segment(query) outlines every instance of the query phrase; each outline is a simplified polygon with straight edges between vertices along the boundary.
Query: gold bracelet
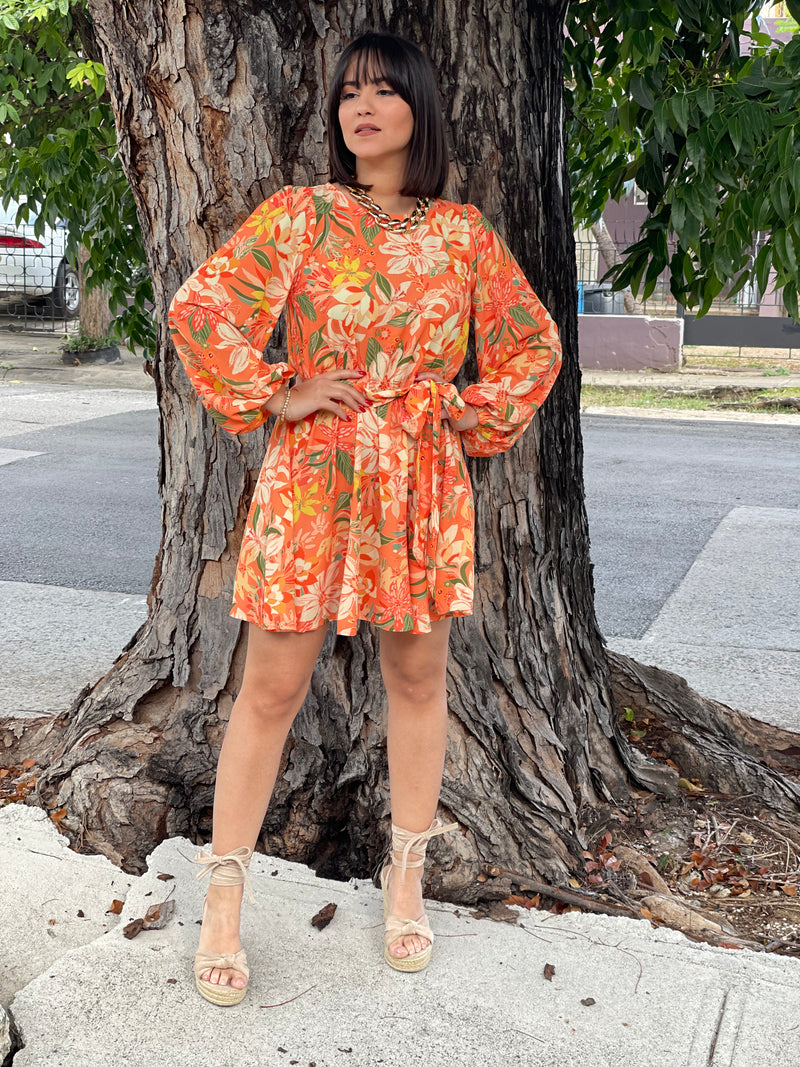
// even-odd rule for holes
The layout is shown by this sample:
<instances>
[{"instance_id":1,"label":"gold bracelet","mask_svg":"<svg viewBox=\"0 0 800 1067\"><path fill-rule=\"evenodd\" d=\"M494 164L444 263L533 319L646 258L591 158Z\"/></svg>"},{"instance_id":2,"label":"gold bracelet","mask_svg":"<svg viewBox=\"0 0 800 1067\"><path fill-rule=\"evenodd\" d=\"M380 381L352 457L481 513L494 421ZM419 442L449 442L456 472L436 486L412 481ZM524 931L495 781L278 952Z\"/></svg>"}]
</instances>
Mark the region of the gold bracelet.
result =
<instances>
[{"instance_id":1,"label":"gold bracelet","mask_svg":"<svg viewBox=\"0 0 800 1067\"><path fill-rule=\"evenodd\" d=\"M286 411L288 406L290 394L292 386L289 384L287 384L286 389L285 399L281 410L278 417L278 421L284 420Z\"/></svg>"}]
</instances>

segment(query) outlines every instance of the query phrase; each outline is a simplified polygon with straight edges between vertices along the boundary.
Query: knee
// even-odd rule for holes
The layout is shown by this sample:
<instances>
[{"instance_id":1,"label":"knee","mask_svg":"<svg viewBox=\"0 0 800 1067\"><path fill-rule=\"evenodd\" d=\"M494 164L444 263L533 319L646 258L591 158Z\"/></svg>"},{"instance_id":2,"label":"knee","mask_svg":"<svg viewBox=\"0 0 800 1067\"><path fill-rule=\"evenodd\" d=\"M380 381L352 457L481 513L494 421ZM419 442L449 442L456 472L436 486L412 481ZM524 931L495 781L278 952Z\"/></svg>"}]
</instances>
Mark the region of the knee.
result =
<instances>
[{"instance_id":1,"label":"knee","mask_svg":"<svg viewBox=\"0 0 800 1067\"><path fill-rule=\"evenodd\" d=\"M446 699L446 682L445 675L428 671L415 672L406 670L397 670L392 665L382 664L381 671L389 700L401 701L405 704L418 707L422 710L438 699Z\"/></svg>"},{"instance_id":2,"label":"knee","mask_svg":"<svg viewBox=\"0 0 800 1067\"><path fill-rule=\"evenodd\" d=\"M305 680L301 683L288 681L277 681L261 686L243 687L235 701L235 707L245 710L261 722L285 722L289 725L301 707L309 686L309 680Z\"/></svg>"}]
</instances>

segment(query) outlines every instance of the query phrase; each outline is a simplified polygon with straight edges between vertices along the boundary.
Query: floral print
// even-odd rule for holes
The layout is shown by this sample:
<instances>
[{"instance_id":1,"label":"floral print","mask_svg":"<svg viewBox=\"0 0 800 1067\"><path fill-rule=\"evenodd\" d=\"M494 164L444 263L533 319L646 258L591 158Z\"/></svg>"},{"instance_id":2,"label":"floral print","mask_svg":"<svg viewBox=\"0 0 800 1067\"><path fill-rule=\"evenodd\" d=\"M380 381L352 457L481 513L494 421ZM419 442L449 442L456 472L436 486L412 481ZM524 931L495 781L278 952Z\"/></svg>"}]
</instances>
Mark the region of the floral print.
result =
<instances>
[{"instance_id":1,"label":"floral print","mask_svg":"<svg viewBox=\"0 0 800 1067\"><path fill-rule=\"evenodd\" d=\"M335 620L338 634L355 635L359 619L390 630L429 633L432 620L473 612L474 515L472 490L464 456L490 456L509 449L528 426L558 376L562 355L557 328L500 236L475 206L434 199L423 222L405 234L385 230L347 193L328 183L309 187L286 186L262 203L229 239L184 282L170 304L168 324L178 355L203 406L221 428L235 435L254 431L270 416L264 405L284 382L337 369L358 369L364 376L347 380L373 403L347 420L322 410L296 421L275 421L246 521L229 614L269 630L308 631ZM470 320L474 321L479 380L459 394L452 382L465 356ZM283 309L287 317L287 361L267 364L261 354ZM477 409L478 426L460 432L442 418L457 419L467 403ZM417 376L435 371L445 383Z\"/></svg>"}]
</instances>

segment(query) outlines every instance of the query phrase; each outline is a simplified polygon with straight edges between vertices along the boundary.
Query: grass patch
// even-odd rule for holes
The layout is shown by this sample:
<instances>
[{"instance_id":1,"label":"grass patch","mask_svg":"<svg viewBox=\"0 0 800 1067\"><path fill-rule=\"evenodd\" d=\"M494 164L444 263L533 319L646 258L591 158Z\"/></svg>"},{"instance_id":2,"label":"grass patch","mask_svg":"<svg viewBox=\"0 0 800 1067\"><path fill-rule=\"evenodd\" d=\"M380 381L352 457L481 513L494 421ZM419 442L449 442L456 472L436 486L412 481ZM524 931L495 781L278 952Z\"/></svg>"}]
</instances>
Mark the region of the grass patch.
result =
<instances>
[{"instance_id":1,"label":"grass patch","mask_svg":"<svg viewBox=\"0 0 800 1067\"><path fill-rule=\"evenodd\" d=\"M784 373L800 373L800 360L795 353L790 359L788 353L782 354L756 349L726 349L716 346L710 351L699 346L683 346L684 366L694 369L708 368L713 369L734 369L741 372L771 370L778 370Z\"/></svg>"},{"instance_id":2,"label":"grass patch","mask_svg":"<svg viewBox=\"0 0 800 1067\"><path fill-rule=\"evenodd\" d=\"M644 388L623 388L584 384L581 391L581 405L611 407L615 406L665 408L680 410L731 410L722 406L731 402L732 396L665 395L670 391L651 387ZM736 395L738 400L756 401L760 398L798 397L799 389L789 388L767 388ZM768 410L780 413L797 413L797 408L790 405L777 405ZM739 410L748 410L743 405ZM754 404L752 410L758 410Z\"/></svg>"}]
</instances>

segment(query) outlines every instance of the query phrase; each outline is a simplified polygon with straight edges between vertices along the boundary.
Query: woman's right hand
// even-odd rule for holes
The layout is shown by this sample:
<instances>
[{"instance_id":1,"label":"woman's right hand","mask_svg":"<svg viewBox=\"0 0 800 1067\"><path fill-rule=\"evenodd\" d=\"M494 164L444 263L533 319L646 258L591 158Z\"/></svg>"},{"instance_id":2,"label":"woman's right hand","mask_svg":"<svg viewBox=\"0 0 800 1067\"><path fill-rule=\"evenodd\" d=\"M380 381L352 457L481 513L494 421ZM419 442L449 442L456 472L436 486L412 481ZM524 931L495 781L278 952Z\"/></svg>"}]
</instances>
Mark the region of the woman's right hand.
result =
<instances>
[{"instance_id":1,"label":"woman's right hand","mask_svg":"<svg viewBox=\"0 0 800 1067\"><path fill-rule=\"evenodd\" d=\"M364 376L364 371L346 370L334 370L303 379L298 378L291 388L288 405L284 416L287 421L297 421L319 410L328 411L344 418L350 418L348 409L364 411L371 402L364 395L348 383L348 379L358 379ZM285 398L285 387L276 393L264 406L273 414L280 414Z\"/></svg>"}]
</instances>

